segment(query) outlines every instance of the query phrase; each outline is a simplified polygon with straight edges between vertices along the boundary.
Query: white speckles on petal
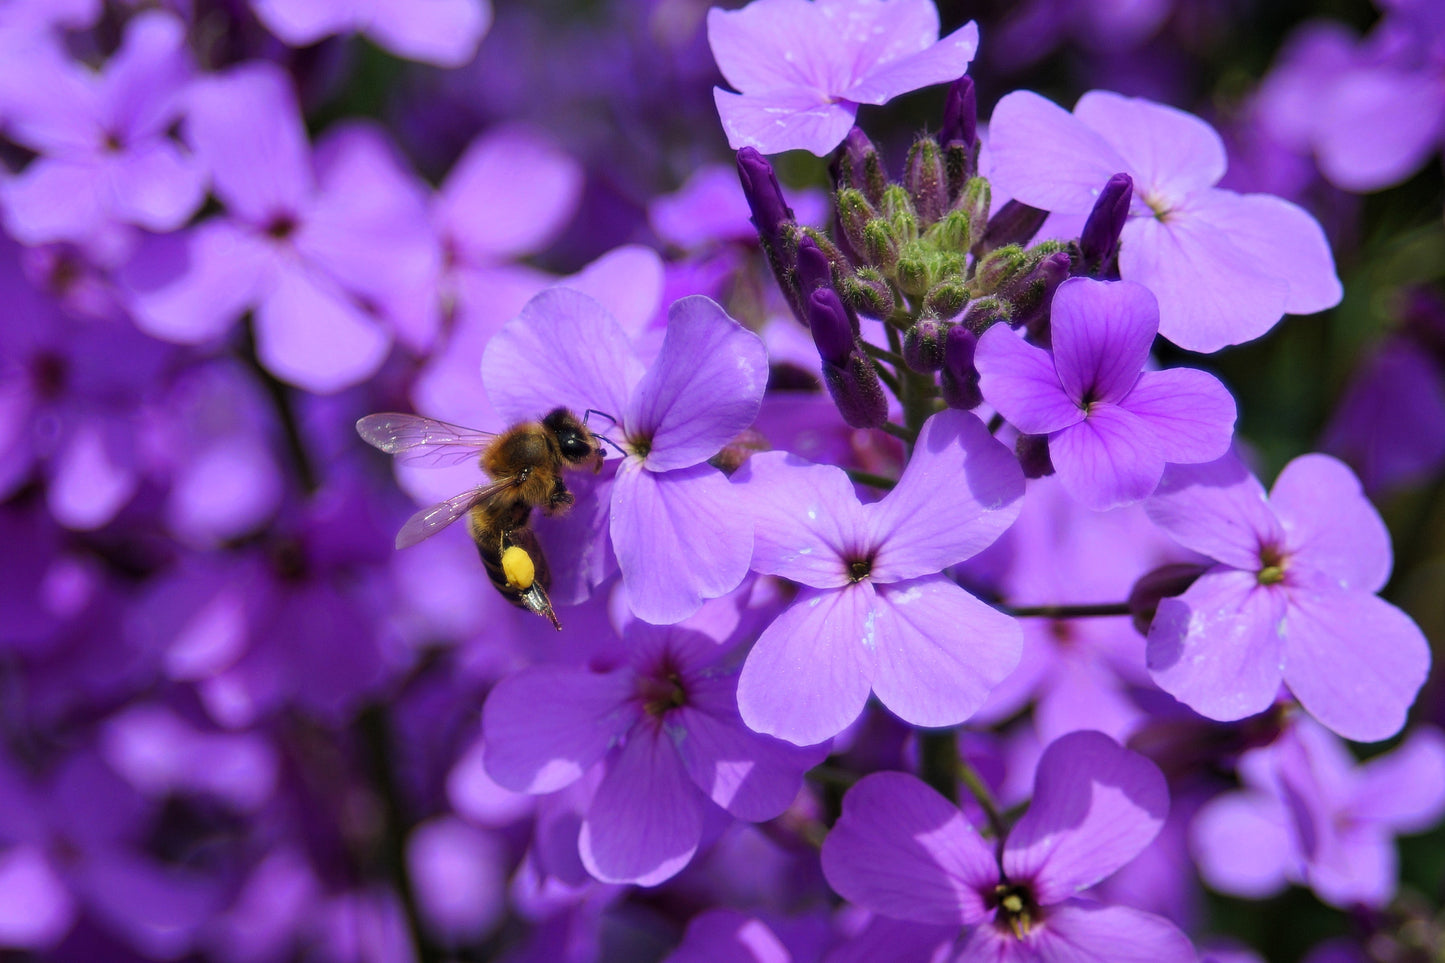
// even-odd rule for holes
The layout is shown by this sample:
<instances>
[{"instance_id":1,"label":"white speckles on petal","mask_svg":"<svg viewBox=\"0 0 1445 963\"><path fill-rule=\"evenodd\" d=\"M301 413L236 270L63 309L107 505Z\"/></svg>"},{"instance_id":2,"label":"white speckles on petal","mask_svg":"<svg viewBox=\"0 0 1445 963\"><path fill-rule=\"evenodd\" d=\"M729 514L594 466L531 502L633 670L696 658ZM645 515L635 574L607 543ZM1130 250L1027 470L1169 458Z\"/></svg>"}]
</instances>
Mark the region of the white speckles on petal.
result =
<instances>
[{"instance_id":1,"label":"white speckles on petal","mask_svg":"<svg viewBox=\"0 0 1445 963\"><path fill-rule=\"evenodd\" d=\"M864 621L862 642L864 647L870 651L875 649L876 645L876 609L870 607Z\"/></svg>"}]
</instances>

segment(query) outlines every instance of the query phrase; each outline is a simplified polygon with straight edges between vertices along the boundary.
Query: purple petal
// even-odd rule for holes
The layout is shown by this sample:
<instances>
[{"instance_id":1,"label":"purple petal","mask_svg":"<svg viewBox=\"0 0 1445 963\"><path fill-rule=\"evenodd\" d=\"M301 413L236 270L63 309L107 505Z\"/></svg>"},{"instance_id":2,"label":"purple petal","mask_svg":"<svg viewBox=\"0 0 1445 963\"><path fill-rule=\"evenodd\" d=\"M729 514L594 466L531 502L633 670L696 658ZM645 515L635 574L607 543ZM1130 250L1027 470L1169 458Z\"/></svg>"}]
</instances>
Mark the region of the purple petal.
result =
<instances>
[{"instance_id":1,"label":"purple petal","mask_svg":"<svg viewBox=\"0 0 1445 963\"><path fill-rule=\"evenodd\" d=\"M861 714L868 698L874 666L874 652L863 641L875 602L873 586L865 582L834 591L803 590L789 607L764 630L749 653L739 679L738 706L744 722L755 731L779 737L797 745L813 745L838 734Z\"/></svg>"},{"instance_id":2,"label":"purple petal","mask_svg":"<svg viewBox=\"0 0 1445 963\"><path fill-rule=\"evenodd\" d=\"M652 472L688 468L713 456L756 419L768 376L767 353L760 338L740 325L711 299L696 295L679 299L669 308L666 333L660 353L634 389L623 419L628 438L645 437L651 444L644 464Z\"/></svg>"},{"instance_id":3,"label":"purple petal","mask_svg":"<svg viewBox=\"0 0 1445 963\"><path fill-rule=\"evenodd\" d=\"M181 108L181 100L192 73L186 41L186 25L177 17L162 10L148 10L129 20L121 45L106 66L100 91L101 107L108 129L130 147L136 146L136 141L161 135L176 120Z\"/></svg>"},{"instance_id":4,"label":"purple petal","mask_svg":"<svg viewBox=\"0 0 1445 963\"><path fill-rule=\"evenodd\" d=\"M1428 672L1431 659L1429 645L1417 625L1404 612L1373 595L1328 587L1320 593L1307 588L1290 590L1290 603L1283 627L1285 682L1307 711L1325 726L1347 739L1362 742L1380 741L1398 732Z\"/></svg>"},{"instance_id":5,"label":"purple petal","mask_svg":"<svg viewBox=\"0 0 1445 963\"><path fill-rule=\"evenodd\" d=\"M883 104L899 95L937 84L949 83L963 76L978 49L978 27L971 21L918 53L883 63L867 71L861 80L838 94L842 99L863 104ZM889 7L889 30L894 29L894 20L899 14ZM915 9L932 8L931 4L912 3ZM933 35L937 34L936 15L934 11ZM902 7L906 4L895 3L893 7Z\"/></svg>"},{"instance_id":6,"label":"purple petal","mask_svg":"<svg viewBox=\"0 0 1445 963\"><path fill-rule=\"evenodd\" d=\"M932 574L977 554L997 539L1018 518L1024 492L1023 474L1014 455L991 435L981 421L969 412L949 410L933 415L923 426L910 460L897 486L880 502L863 508L870 533L869 542L875 549L871 578L882 583Z\"/></svg>"},{"instance_id":7,"label":"purple petal","mask_svg":"<svg viewBox=\"0 0 1445 963\"><path fill-rule=\"evenodd\" d=\"M1239 720L1263 711L1274 701L1282 678L1282 666L1286 650L1281 628L1286 609L1282 592L1259 586L1256 574L1217 567L1202 575L1183 595L1161 601L1149 632L1147 651L1148 669L1157 685L1204 716L1221 721Z\"/></svg>"},{"instance_id":8,"label":"purple petal","mask_svg":"<svg viewBox=\"0 0 1445 963\"><path fill-rule=\"evenodd\" d=\"M100 195L102 172L95 163L42 157L35 159L21 174L0 181L0 199L3 203L6 230L16 239L28 246L63 240L85 240L91 237L105 225L105 213Z\"/></svg>"},{"instance_id":9,"label":"purple petal","mask_svg":"<svg viewBox=\"0 0 1445 963\"><path fill-rule=\"evenodd\" d=\"M185 223L199 206L204 196L204 179L198 166L168 141L160 140L133 149L120 157L109 168L113 210L118 219L156 231L171 231Z\"/></svg>"},{"instance_id":10,"label":"purple petal","mask_svg":"<svg viewBox=\"0 0 1445 963\"><path fill-rule=\"evenodd\" d=\"M356 5L328 0L251 0L251 6L256 15L271 32L291 46L301 47L310 46L327 35L353 29L359 20Z\"/></svg>"},{"instance_id":11,"label":"purple petal","mask_svg":"<svg viewBox=\"0 0 1445 963\"><path fill-rule=\"evenodd\" d=\"M226 219L212 219L183 234L146 238L135 256L119 274L137 327L156 338L183 343L200 343L219 336L256 301L270 280L273 251Z\"/></svg>"},{"instance_id":12,"label":"purple petal","mask_svg":"<svg viewBox=\"0 0 1445 963\"><path fill-rule=\"evenodd\" d=\"M497 130L473 141L461 158L453 165L434 203L434 218L438 232L453 243L465 264L478 265L539 251L549 243L572 216L580 198L583 181L582 167L548 140L522 127Z\"/></svg>"},{"instance_id":13,"label":"purple petal","mask_svg":"<svg viewBox=\"0 0 1445 963\"><path fill-rule=\"evenodd\" d=\"M1154 492L1164 471L1165 461L1155 432L1148 423L1127 409L1101 403L1093 407L1084 421L1049 436L1049 454L1062 484L1071 496L1092 509L1104 510L1140 501Z\"/></svg>"},{"instance_id":14,"label":"purple petal","mask_svg":"<svg viewBox=\"0 0 1445 963\"><path fill-rule=\"evenodd\" d=\"M1282 276L1273 274L1227 232L1208 220L1208 199L1198 194L1164 218L1140 217L1130 219L1122 230L1119 262L1121 276L1144 284L1158 297L1160 316L1158 333L1183 349L1205 353L1258 338L1274 326L1285 312L1291 286Z\"/></svg>"},{"instance_id":15,"label":"purple petal","mask_svg":"<svg viewBox=\"0 0 1445 963\"><path fill-rule=\"evenodd\" d=\"M941 574L880 586L867 628L863 644L876 652L872 687L881 702L904 721L917 726L954 726L968 718L981 706L991 690L1018 665L1022 649L1022 635L1017 621L981 602Z\"/></svg>"},{"instance_id":16,"label":"purple petal","mask_svg":"<svg viewBox=\"0 0 1445 963\"><path fill-rule=\"evenodd\" d=\"M757 823L774 818L791 805L802 786L803 773L824 759L830 747L825 743L805 750L777 739L755 733L744 725L737 711L735 676L700 679L692 684L688 693L688 704L667 721L667 729L692 780L716 803L737 818Z\"/></svg>"},{"instance_id":17,"label":"purple petal","mask_svg":"<svg viewBox=\"0 0 1445 963\"><path fill-rule=\"evenodd\" d=\"M1272 797L1255 791L1228 792L1214 798L1199 811L1190 827L1191 849L1202 876L1210 887L1224 893L1255 899L1265 898L1283 890L1297 869L1299 861L1284 808Z\"/></svg>"},{"instance_id":18,"label":"purple petal","mask_svg":"<svg viewBox=\"0 0 1445 963\"><path fill-rule=\"evenodd\" d=\"M763 921L730 909L710 909L692 918L677 949L665 959L665 963L793 963L791 953Z\"/></svg>"},{"instance_id":19,"label":"purple petal","mask_svg":"<svg viewBox=\"0 0 1445 963\"><path fill-rule=\"evenodd\" d=\"M302 211L314 188L306 137L290 79L277 67L267 63L255 62L196 81L190 91L186 125L187 138L198 161L210 171L213 191L233 213L259 227L275 216L295 217Z\"/></svg>"},{"instance_id":20,"label":"purple petal","mask_svg":"<svg viewBox=\"0 0 1445 963\"><path fill-rule=\"evenodd\" d=\"M472 60L481 41L491 24L492 10L489 0L385 0L374 5L365 32L383 47L405 58L444 67L459 67Z\"/></svg>"},{"instance_id":21,"label":"purple petal","mask_svg":"<svg viewBox=\"0 0 1445 963\"><path fill-rule=\"evenodd\" d=\"M552 792L579 779L633 723L636 713L626 705L632 693L632 674L625 672L598 673L558 666L536 667L523 670L506 677L492 689L483 710L485 766L489 775L505 788L534 794Z\"/></svg>"},{"instance_id":22,"label":"purple petal","mask_svg":"<svg viewBox=\"0 0 1445 963\"><path fill-rule=\"evenodd\" d=\"M1403 744L1388 754L1371 759L1359 769L1359 778L1351 808L1356 819L1377 824L1395 833L1408 834L1425 831L1436 824L1445 812L1445 736L1434 727L1422 727L1413 731Z\"/></svg>"},{"instance_id":23,"label":"purple petal","mask_svg":"<svg viewBox=\"0 0 1445 963\"><path fill-rule=\"evenodd\" d=\"M1271 510L1263 487L1237 456L1232 453L1205 465L1170 466L1146 508L1150 519L1183 546L1239 569L1256 572L1261 568L1260 553L1262 545L1282 546L1283 530Z\"/></svg>"},{"instance_id":24,"label":"purple petal","mask_svg":"<svg viewBox=\"0 0 1445 963\"><path fill-rule=\"evenodd\" d=\"M1195 963L1198 957L1188 938L1173 923L1162 917L1124 906L1103 906L1082 900L1072 900L1049 909L1044 919L1022 943L1005 930L983 926L974 929L955 958L1003 963L1031 963L1036 960L1051 963Z\"/></svg>"},{"instance_id":25,"label":"purple petal","mask_svg":"<svg viewBox=\"0 0 1445 963\"><path fill-rule=\"evenodd\" d=\"M18 845L0 854L0 946L23 949L43 949L58 942L72 926L77 909L65 883L51 866L45 855L36 846Z\"/></svg>"},{"instance_id":26,"label":"purple petal","mask_svg":"<svg viewBox=\"0 0 1445 963\"><path fill-rule=\"evenodd\" d=\"M1233 397L1218 379L1204 372L1187 368L1177 368L1164 371L1142 372L1133 388L1119 405L1145 422L1153 431L1156 444L1166 463L1190 464L1211 462L1224 456L1230 450L1237 411Z\"/></svg>"},{"instance_id":27,"label":"purple petal","mask_svg":"<svg viewBox=\"0 0 1445 963\"><path fill-rule=\"evenodd\" d=\"M1388 580L1392 562L1390 536L1382 519L1362 491L1359 481L1347 466L1328 455L1312 454L1294 459L1281 471L1270 494L1270 504L1285 532L1291 565L1299 565L1345 588L1377 593Z\"/></svg>"},{"instance_id":28,"label":"purple petal","mask_svg":"<svg viewBox=\"0 0 1445 963\"><path fill-rule=\"evenodd\" d=\"M136 492L140 481L128 452L122 446L126 444L115 430L116 424L97 419L79 425L52 460L50 483L46 492L48 508L58 521L70 529L91 530L108 523Z\"/></svg>"},{"instance_id":29,"label":"purple petal","mask_svg":"<svg viewBox=\"0 0 1445 963\"><path fill-rule=\"evenodd\" d=\"M1034 795L1027 811L1009 834L1003 857L1003 869L1009 880L1028 881L1034 899L1046 906L1064 900L1106 878L1136 857L1160 832L1169 807L1168 787L1158 767L1144 756L1124 748L1100 732L1078 731L1059 738L1046 748L1036 770Z\"/></svg>"},{"instance_id":30,"label":"purple petal","mask_svg":"<svg viewBox=\"0 0 1445 963\"><path fill-rule=\"evenodd\" d=\"M1124 159L1128 166L1120 169L1133 175L1136 193L1146 198L1177 199L1203 188L1210 188L1223 176L1227 163L1224 144L1210 125L1193 115L1169 106L1140 98L1127 97L1107 91L1097 90L1085 93L1075 105L1074 116L1100 134Z\"/></svg>"},{"instance_id":31,"label":"purple petal","mask_svg":"<svg viewBox=\"0 0 1445 963\"><path fill-rule=\"evenodd\" d=\"M583 864L591 875L602 881L653 886L673 876L689 862L701 839L704 798L688 778L676 751L664 734L650 727L638 727L612 762L584 818L578 844Z\"/></svg>"},{"instance_id":32,"label":"purple petal","mask_svg":"<svg viewBox=\"0 0 1445 963\"><path fill-rule=\"evenodd\" d=\"M579 272L556 283L592 297L611 313L634 345L644 336L657 333L652 325L659 312L663 292L665 268L661 257L653 248L637 244L624 244L610 250L590 263Z\"/></svg>"},{"instance_id":33,"label":"purple petal","mask_svg":"<svg viewBox=\"0 0 1445 963\"><path fill-rule=\"evenodd\" d=\"M1316 127L1315 144L1321 171L1334 184L1353 192L1369 192L1401 182L1415 171L1437 150L1445 108L1441 103L1438 75L1428 69L1412 72L1385 66L1351 70L1334 79L1323 103L1314 107L1330 120Z\"/></svg>"},{"instance_id":34,"label":"purple petal","mask_svg":"<svg viewBox=\"0 0 1445 963\"><path fill-rule=\"evenodd\" d=\"M510 422L535 419L561 404L580 414L591 407L619 419L626 410L628 395L643 374L642 366L632 351L625 334L605 308L587 295L565 288L552 288L537 295L490 340L482 360L482 377L489 399L498 413Z\"/></svg>"},{"instance_id":35,"label":"purple petal","mask_svg":"<svg viewBox=\"0 0 1445 963\"><path fill-rule=\"evenodd\" d=\"M1133 173L1124 159L1103 137L1067 111L1032 91L1017 91L1004 96L995 107L989 127L989 146L993 161L993 191L1047 211L1087 215L1100 191L1114 173Z\"/></svg>"},{"instance_id":36,"label":"purple petal","mask_svg":"<svg viewBox=\"0 0 1445 963\"><path fill-rule=\"evenodd\" d=\"M507 910L507 872L511 864L501 838L474 827L454 816L446 815L430 819L416 826L407 838L405 854L408 874L415 889L418 913L430 931L444 939L458 943L479 939L500 923Z\"/></svg>"},{"instance_id":37,"label":"purple petal","mask_svg":"<svg viewBox=\"0 0 1445 963\"><path fill-rule=\"evenodd\" d=\"M1005 324L995 324L980 337L975 354L975 365L980 374L980 389L987 401L1021 432L1028 434L1048 434L1082 421L1085 413L1063 388L1052 357L1047 351L1031 345Z\"/></svg>"},{"instance_id":38,"label":"purple petal","mask_svg":"<svg viewBox=\"0 0 1445 963\"><path fill-rule=\"evenodd\" d=\"M786 452L764 452L749 458L733 477L733 483L738 485L742 502L754 521L755 537L751 568L759 573L777 575L818 588L841 588L851 580L844 559L866 547L866 518L847 474L833 465L812 465Z\"/></svg>"},{"instance_id":39,"label":"purple petal","mask_svg":"<svg viewBox=\"0 0 1445 963\"><path fill-rule=\"evenodd\" d=\"M720 71L731 87L744 92L760 92L811 86L815 91L814 103L825 101L835 87L842 88L848 65L838 56L840 33L822 28L828 16L823 7L801 0L766 0L732 11L715 8L708 10L707 29L709 46ZM924 35L912 48L921 49L937 37L937 16L934 12L932 33L927 33L926 23L922 28ZM899 5L903 15L916 14L916 4ZM920 27L913 23L913 33Z\"/></svg>"},{"instance_id":40,"label":"purple petal","mask_svg":"<svg viewBox=\"0 0 1445 963\"><path fill-rule=\"evenodd\" d=\"M737 150L750 146L767 155L794 149L807 150L820 157L826 156L844 139L854 122L857 106L847 102L820 102L819 95L803 87L748 95L735 94L715 87L714 98L730 148Z\"/></svg>"},{"instance_id":41,"label":"purple petal","mask_svg":"<svg viewBox=\"0 0 1445 963\"><path fill-rule=\"evenodd\" d=\"M894 772L882 772L864 776L844 797L842 814L825 840L821 856L823 873L834 890L851 902L885 916L925 923L968 925L982 921L988 914L985 900L999 880L999 870L990 846L983 841L958 808L913 776Z\"/></svg>"},{"instance_id":42,"label":"purple petal","mask_svg":"<svg viewBox=\"0 0 1445 963\"><path fill-rule=\"evenodd\" d=\"M1126 281L1106 282L1079 277L1064 281L1057 289L1052 303L1051 324L1053 355L1059 381L1074 403L1081 407L1095 402L1116 403L1128 394L1140 376L1158 329L1158 304L1153 294L1141 285Z\"/></svg>"},{"instance_id":43,"label":"purple petal","mask_svg":"<svg viewBox=\"0 0 1445 963\"><path fill-rule=\"evenodd\" d=\"M1207 205L1202 197L1195 208L1198 217L1224 234L1271 276L1284 279L1289 287L1283 310L1293 314L1312 314L1338 305L1344 292L1337 273L1329 243L1319 222L1302 208L1282 198L1266 194L1239 195L1221 190L1209 192Z\"/></svg>"},{"instance_id":44,"label":"purple petal","mask_svg":"<svg viewBox=\"0 0 1445 963\"><path fill-rule=\"evenodd\" d=\"M361 382L375 372L386 358L391 344L390 333L324 278L295 267L284 267L277 273L272 290L264 296L255 314L257 358L267 370L282 380L317 393L333 392Z\"/></svg>"},{"instance_id":45,"label":"purple petal","mask_svg":"<svg viewBox=\"0 0 1445 963\"><path fill-rule=\"evenodd\" d=\"M738 586L748 571L754 536L749 525L717 525L715 520L738 517L743 511L736 492L721 471L706 464L669 472L650 472L630 457L618 471L611 499L611 536L633 614L653 624L673 624L695 613L705 599L720 597Z\"/></svg>"}]
</instances>

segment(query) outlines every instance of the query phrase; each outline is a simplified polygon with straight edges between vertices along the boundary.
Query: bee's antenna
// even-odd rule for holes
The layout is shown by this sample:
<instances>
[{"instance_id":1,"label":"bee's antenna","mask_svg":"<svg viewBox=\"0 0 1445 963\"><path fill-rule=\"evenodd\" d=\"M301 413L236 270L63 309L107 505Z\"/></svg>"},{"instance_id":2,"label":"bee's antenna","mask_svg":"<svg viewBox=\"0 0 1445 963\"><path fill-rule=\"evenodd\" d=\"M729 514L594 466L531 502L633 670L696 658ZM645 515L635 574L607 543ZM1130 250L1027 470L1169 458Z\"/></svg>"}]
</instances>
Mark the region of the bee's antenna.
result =
<instances>
[{"instance_id":1,"label":"bee's antenna","mask_svg":"<svg viewBox=\"0 0 1445 963\"><path fill-rule=\"evenodd\" d=\"M584 413L584 418L583 423L586 427L588 417L594 413L608 420L612 426L616 426L618 422L616 418L606 413L596 409L588 408Z\"/></svg>"},{"instance_id":2,"label":"bee's antenna","mask_svg":"<svg viewBox=\"0 0 1445 963\"><path fill-rule=\"evenodd\" d=\"M594 434L595 438L610 445L621 455L625 457L628 453L618 443L606 436L601 434Z\"/></svg>"}]
</instances>

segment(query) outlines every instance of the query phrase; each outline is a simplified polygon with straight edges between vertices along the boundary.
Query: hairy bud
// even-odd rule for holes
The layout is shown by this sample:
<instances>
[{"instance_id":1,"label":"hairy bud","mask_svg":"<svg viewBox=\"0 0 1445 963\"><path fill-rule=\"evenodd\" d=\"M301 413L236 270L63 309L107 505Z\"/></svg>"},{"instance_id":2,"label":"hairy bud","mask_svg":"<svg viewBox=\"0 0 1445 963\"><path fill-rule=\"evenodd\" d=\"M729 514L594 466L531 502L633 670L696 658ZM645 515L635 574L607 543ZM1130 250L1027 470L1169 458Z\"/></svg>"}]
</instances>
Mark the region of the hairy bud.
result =
<instances>
[{"instance_id":1,"label":"hairy bud","mask_svg":"<svg viewBox=\"0 0 1445 963\"><path fill-rule=\"evenodd\" d=\"M1015 201L1009 201L989 220L981 238L975 243L974 255L979 257L1006 245L1028 243L1047 219L1049 213Z\"/></svg>"},{"instance_id":2,"label":"hairy bud","mask_svg":"<svg viewBox=\"0 0 1445 963\"><path fill-rule=\"evenodd\" d=\"M877 428L887 420L888 406L886 395L872 363L861 350L854 350L842 366L824 362L823 370L825 383L845 423L854 428Z\"/></svg>"},{"instance_id":3,"label":"hairy bud","mask_svg":"<svg viewBox=\"0 0 1445 963\"><path fill-rule=\"evenodd\" d=\"M949 407L969 411L977 406L983 401L979 386L980 376L973 362L978 339L967 327L956 325L949 328L945 339L942 372L940 380L943 399Z\"/></svg>"},{"instance_id":4,"label":"hairy bud","mask_svg":"<svg viewBox=\"0 0 1445 963\"><path fill-rule=\"evenodd\" d=\"M835 185L840 190L846 188L859 191L873 205L881 205L887 178L881 158L873 144L860 128L855 126L849 131L833 164L832 173Z\"/></svg>"},{"instance_id":5,"label":"hairy bud","mask_svg":"<svg viewBox=\"0 0 1445 963\"><path fill-rule=\"evenodd\" d=\"M917 216L922 224L930 224L939 219L948 207L947 187L941 153L937 143L931 137L922 136L915 141L907 157L904 175L904 184L912 200Z\"/></svg>"},{"instance_id":6,"label":"hairy bud","mask_svg":"<svg viewBox=\"0 0 1445 963\"><path fill-rule=\"evenodd\" d=\"M913 370L920 373L930 373L940 370L944 363L944 344L949 330L954 325L936 318L924 317L904 334L902 345L902 355L907 365Z\"/></svg>"}]
</instances>

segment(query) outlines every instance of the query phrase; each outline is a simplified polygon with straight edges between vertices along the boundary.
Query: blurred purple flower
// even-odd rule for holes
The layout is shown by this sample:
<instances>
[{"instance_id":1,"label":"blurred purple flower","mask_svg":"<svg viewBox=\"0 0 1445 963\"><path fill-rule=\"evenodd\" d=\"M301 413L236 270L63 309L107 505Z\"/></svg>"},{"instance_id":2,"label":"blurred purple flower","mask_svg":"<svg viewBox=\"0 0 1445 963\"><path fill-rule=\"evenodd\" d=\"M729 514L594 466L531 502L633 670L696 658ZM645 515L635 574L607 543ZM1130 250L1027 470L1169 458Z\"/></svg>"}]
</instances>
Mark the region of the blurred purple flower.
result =
<instances>
[{"instance_id":1,"label":"blurred purple flower","mask_svg":"<svg viewBox=\"0 0 1445 963\"><path fill-rule=\"evenodd\" d=\"M1424 832L1445 815L1445 736L1433 728L1416 729L1399 748L1358 765L1340 740L1307 718L1298 718L1273 745L1245 754L1238 766L1245 789L1219 795L1199 812L1191 828L1193 852L1206 883L1222 892L1259 900L1280 891L1291 881L1309 886L1322 900L1344 909L1358 903L1383 908L1395 894L1398 872L1394 836Z\"/></svg>"},{"instance_id":2,"label":"blurred purple flower","mask_svg":"<svg viewBox=\"0 0 1445 963\"><path fill-rule=\"evenodd\" d=\"M1206 717L1231 722L1266 710L1284 683L1309 713L1335 733L1357 741L1377 741L1397 733L1429 669L1431 650L1410 616L1374 595L1385 585L1392 564L1389 532L1348 468L1328 455L1310 454L1294 460L1281 472L1270 495L1233 453L1208 465L1171 467L1146 507L1151 518L1180 544L1217 562L1181 595L1161 601L1149 632L1147 659L1156 684Z\"/></svg>"},{"instance_id":3,"label":"blurred purple flower","mask_svg":"<svg viewBox=\"0 0 1445 963\"><path fill-rule=\"evenodd\" d=\"M897 486L878 504L861 505L845 472L834 466L810 465L782 451L755 455L736 473L755 523L754 571L788 578L805 586L793 603L762 633L748 657L739 684L739 709L750 727L804 746L835 736L860 715L872 690L884 705L909 724L928 726L957 725L979 708L989 691L1017 666L1021 642L1017 622L974 598L940 572L990 545L1017 517L1025 485L1017 462L973 414L949 410L935 415L923 427L910 462Z\"/></svg>"},{"instance_id":4,"label":"blurred purple flower","mask_svg":"<svg viewBox=\"0 0 1445 963\"><path fill-rule=\"evenodd\" d=\"M155 10L139 15L128 23L122 44L100 75L62 56L0 58L0 106L7 135L40 154L24 171L0 184L7 231L27 245L62 240L87 241L128 223L163 232L182 226L205 197L203 169L166 134L180 117L192 69L182 21ZM2 76L7 69L20 72L23 82Z\"/></svg>"},{"instance_id":5,"label":"blurred purple flower","mask_svg":"<svg viewBox=\"0 0 1445 963\"><path fill-rule=\"evenodd\" d=\"M191 91L185 131L197 157L210 170L214 191L230 215L209 220L181 235L152 238L121 274L138 325L157 338L195 344L221 336L246 310L254 308L257 357L272 374L308 390L328 393L373 375L386 356L394 328L403 332L434 330L437 243L427 222L424 197L380 131L358 123L334 127L312 157L288 78L272 65L253 62L195 83Z\"/></svg>"},{"instance_id":6,"label":"blurred purple flower","mask_svg":"<svg viewBox=\"0 0 1445 963\"><path fill-rule=\"evenodd\" d=\"M689 862L701 841L709 801L737 818L756 822L773 818L789 806L801 787L802 774L827 755L827 745L803 749L748 730L736 713L736 670L728 668L729 649L702 633L680 628L654 628L638 622L628 639L628 664L604 673L561 666L536 666L505 678L490 694L483 713L487 770L502 786L530 793L550 793L574 783L599 761L606 770L587 808L577 845L587 871L599 880L654 885L674 875Z\"/></svg>"},{"instance_id":7,"label":"blurred purple flower","mask_svg":"<svg viewBox=\"0 0 1445 963\"><path fill-rule=\"evenodd\" d=\"M398 56L443 67L458 67L472 60L492 21L492 8L489 0L251 0L252 8L264 25L290 46L307 47L332 34L359 32Z\"/></svg>"},{"instance_id":8,"label":"blurred purple flower","mask_svg":"<svg viewBox=\"0 0 1445 963\"><path fill-rule=\"evenodd\" d=\"M1167 463L1201 463L1219 458L1230 448L1236 411L1232 396L1214 376L1189 368L1142 372L1159 326L1158 302L1146 287L1129 281L1107 282L1075 277L1062 283L1054 296L1051 327L1052 353L1029 345L1006 324L996 324L981 336L975 358L984 398L1024 434L1048 435L1049 456L1066 490L1092 509L1103 510L1139 501L1154 491Z\"/></svg>"},{"instance_id":9,"label":"blurred purple flower","mask_svg":"<svg viewBox=\"0 0 1445 963\"><path fill-rule=\"evenodd\" d=\"M931 85L952 82L964 74L977 49L978 31L973 21L940 40L938 12L932 0L755 0L740 10L711 9L708 15L708 40L722 75L740 94L714 88L716 104L731 148L753 147L765 154L801 148L823 157L840 144L852 126L859 104L883 104L899 95Z\"/></svg>"},{"instance_id":10,"label":"blurred purple flower","mask_svg":"<svg viewBox=\"0 0 1445 963\"><path fill-rule=\"evenodd\" d=\"M1187 350L1210 352L1262 336L1286 313L1310 314L1337 304L1343 294L1328 243L1316 220L1297 205L1270 195L1241 195L1213 187L1227 168L1224 147L1214 130L1198 118L1164 105L1095 90L1081 97L1072 114L1032 92L1020 91L1005 96L995 109L990 127L993 179L1000 190L1029 205L1060 214L1087 215L1109 177L1122 172L1132 176L1136 198L1121 237L1119 267L1122 278L1144 284L1159 298L1159 333Z\"/></svg>"},{"instance_id":11,"label":"blurred purple flower","mask_svg":"<svg viewBox=\"0 0 1445 963\"><path fill-rule=\"evenodd\" d=\"M957 808L913 776L886 772L865 776L845 795L843 813L823 845L822 864L829 883L845 898L882 915L926 924L967 928L957 951L942 958L953 960L1066 961L1070 963L1119 963L1124 960L1190 963L1197 958L1186 936L1165 919L1123 906L1101 904L1076 896L1115 872L1147 847L1162 827L1169 804L1166 782L1155 764L1095 731L1069 733L1050 745L1040 761L1030 808L994 852Z\"/></svg>"},{"instance_id":12,"label":"blurred purple flower","mask_svg":"<svg viewBox=\"0 0 1445 963\"><path fill-rule=\"evenodd\" d=\"M726 524L742 510L727 477L705 461L754 422L768 375L762 342L706 297L690 296L672 304L662 349L650 368L644 369L622 328L602 305L578 291L555 287L537 296L490 341L482 364L483 381L494 408L510 422L532 419L561 404L579 413L594 409L616 419L626 456L612 481L599 486L598 503L608 506L611 538L633 613L653 623L675 623L696 611L704 601L734 590L746 573L753 539L747 526Z\"/></svg>"}]
</instances>

